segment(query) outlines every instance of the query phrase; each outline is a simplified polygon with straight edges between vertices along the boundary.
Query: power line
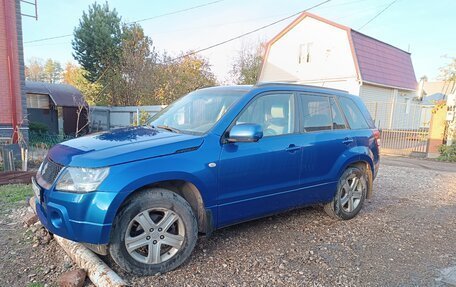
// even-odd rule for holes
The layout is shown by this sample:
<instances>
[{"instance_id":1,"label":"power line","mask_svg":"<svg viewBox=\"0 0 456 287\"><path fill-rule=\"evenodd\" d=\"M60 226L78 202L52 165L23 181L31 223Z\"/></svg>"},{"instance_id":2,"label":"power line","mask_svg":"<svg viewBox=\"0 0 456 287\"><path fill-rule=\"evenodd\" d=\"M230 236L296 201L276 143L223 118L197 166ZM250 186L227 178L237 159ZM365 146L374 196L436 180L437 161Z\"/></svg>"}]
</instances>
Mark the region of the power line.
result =
<instances>
[{"instance_id":1,"label":"power line","mask_svg":"<svg viewBox=\"0 0 456 287\"><path fill-rule=\"evenodd\" d=\"M25 42L23 43L25 44L38 42L50 40L62 38L69 37L73 35L74 34L67 34L65 35L57 36L45 38L33 40Z\"/></svg>"},{"instance_id":2,"label":"power line","mask_svg":"<svg viewBox=\"0 0 456 287\"><path fill-rule=\"evenodd\" d=\"M320 6L331 1L332 0L326 0L299 12L293 14L284 18L278 20L266 25L260 27L250 31L242 34L223 41L209 46L201 49L199 49L183 55L167 61L164 62L166 63L170 62L196 54L200 52L208 50L225 44L241 38L259 31L289 19L301 14L305 12Z\"/></svg>"},{"instance_id":3,"label":"power line","mask_svg":"<svg viewBox=\"0 0 456 287\"><path fill-rule=\"evenodd\" d=\"M384 12L388 9L395 3L399 0L395 0L393 1L387 6L382 10L379 12L372 18L359 28L358 30L360 30L366 26L374 20Z\"/></svg>"},{"instance_id":4,"label":"power line","mask_svg":"<svg viewBox=\"0 0 456 287\"><path fill-rule=\"evenodd\" d=\"M142 22L159 18L167 16L181 13L196 9L222 2L226 0L216 0L218 1L214 1L194 6L183 9L178 10L162 14L151 17L133 21L131 22L126 23L128 24ZM23 43L26 44L45 41L56 39L64 38L73 36L73 34L67 34L63 35L57 36L27 41Z\"/></svg>"},{"instance_id":5,"label":"power line","mask_svg":"<svg viewBox=\"0 0 456 287\"><path fill-rule=\"evenodd\" d=\"M138 20L130 22L129 24L134 23L136 23L150 20L160 18L162 17L176 14L200 8L214 4L225 1L226 0L218 0L216 1L210 2L203 4L187 8L171 12L155 16Z\"/></svg>"}]
</instances>

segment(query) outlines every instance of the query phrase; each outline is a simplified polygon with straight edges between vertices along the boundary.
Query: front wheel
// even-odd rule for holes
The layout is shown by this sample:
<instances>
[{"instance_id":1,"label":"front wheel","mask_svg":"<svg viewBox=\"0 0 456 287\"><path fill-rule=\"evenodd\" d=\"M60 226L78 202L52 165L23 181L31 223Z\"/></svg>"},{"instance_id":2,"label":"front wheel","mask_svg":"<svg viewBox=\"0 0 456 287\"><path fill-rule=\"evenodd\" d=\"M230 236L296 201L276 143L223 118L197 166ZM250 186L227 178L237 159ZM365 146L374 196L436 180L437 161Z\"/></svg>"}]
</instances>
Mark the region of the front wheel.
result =
<instances>
[{"instance_id":1,"label":"front wheel","mask_svg":"<svg viewBox=\"0 0 456 287\"><path fill-rule=\"evenodd\" d=\"M165 189L156 189L142 191L128 200L116 217L113 227L109 249L110 254L114 261L124 270L139 275L151 275L168 272L176 268L188 259L196 244L198 231L196 218L190 206L186 200L177 194Z\"/></svg>"},{"instance_id":2,"label":"front wheel","mask_svg":"<svg viewBox=\"0 0 456 287\"><path fill-rule=\"evenodd\" d=\"M332 201L326 204L324 207L325 212L333 218L347 220L351 219L357 215L361 209L367 194L368 184L367 177L363 170L356 167L349 167L344 172L340 178L338 184L337 191Z\"/></svg>"}]
</instances>

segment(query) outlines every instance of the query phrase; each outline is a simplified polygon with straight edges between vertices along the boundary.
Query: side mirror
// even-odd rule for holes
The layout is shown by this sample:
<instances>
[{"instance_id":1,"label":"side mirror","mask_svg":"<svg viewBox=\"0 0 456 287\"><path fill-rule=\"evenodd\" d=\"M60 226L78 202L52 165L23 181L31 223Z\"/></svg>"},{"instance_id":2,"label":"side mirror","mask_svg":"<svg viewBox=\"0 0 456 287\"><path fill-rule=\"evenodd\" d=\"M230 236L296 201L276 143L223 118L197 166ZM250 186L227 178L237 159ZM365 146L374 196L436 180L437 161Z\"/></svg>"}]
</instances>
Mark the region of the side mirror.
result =
<instances>
[{"instance_id":1,"label":"side mirror","mask_svg":"<svg viewBox=\"0 0 456 287\"><path fill-rule=\"evenodd\" d=\"M227 141L231 143L238 142L256 142L263 137L263 131L261 126L257 124L252 124L247 123L243 124L239 124L232 127L230 131L228 136Z\"/></svg>"}]
</instances>

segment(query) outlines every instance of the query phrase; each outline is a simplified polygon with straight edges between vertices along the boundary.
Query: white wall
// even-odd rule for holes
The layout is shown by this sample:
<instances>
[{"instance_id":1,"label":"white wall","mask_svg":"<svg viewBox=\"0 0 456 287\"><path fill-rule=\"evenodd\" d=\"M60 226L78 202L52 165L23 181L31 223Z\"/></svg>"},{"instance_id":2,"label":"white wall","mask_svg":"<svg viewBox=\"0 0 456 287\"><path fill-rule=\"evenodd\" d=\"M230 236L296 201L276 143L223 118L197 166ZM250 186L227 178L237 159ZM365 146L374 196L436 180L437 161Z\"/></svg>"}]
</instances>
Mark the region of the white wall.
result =
<instances>
[{"instance_id":1,"label":"white wall","mask_svg":"<svg viewBox=\"0 0 456 287\"><path fill-rule=\"evenodd\" d=\"M429 121L430 119L426 108L414 100L415 96L415 92L377 86L367 84L361 85L360 94L359 95L365 104L375 122L376 126L382 129L417 129L429 126Z\"/></svg>"},{"instance_id":2,"label":"white wall","mask_svg":"<svg viewBox=\"0 0 456 287\"><path fill-rule=\"evenodd\" d=\"M344 90L357 95L359 94L359 85L357 79L356 69L349 43L348 36L346 31L328 24L309 17L306 17L298 24L284 35L277 41L271 45L269 52L258 82L282 81L329 87Z\"/></svg>"}]
</instances>

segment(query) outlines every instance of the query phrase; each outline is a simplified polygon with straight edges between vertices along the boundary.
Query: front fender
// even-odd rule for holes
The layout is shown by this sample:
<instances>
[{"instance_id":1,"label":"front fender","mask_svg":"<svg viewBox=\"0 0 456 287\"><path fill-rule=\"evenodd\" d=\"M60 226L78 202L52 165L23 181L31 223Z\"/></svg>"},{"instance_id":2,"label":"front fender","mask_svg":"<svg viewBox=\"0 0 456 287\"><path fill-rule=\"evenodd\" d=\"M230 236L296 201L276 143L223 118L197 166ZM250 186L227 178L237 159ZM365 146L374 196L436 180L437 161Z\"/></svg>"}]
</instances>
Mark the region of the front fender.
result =
<instances>
[{"instance_id":1,"label":"front fender","mask_svg":"<svg viewBox=\"0 0 456 287\"><path fill-rule=\"evenodd\" d=\"M208 168L208 164L213 161L216 154L212 156L209 152L204 153L199 150L139 161L135 161L119 165L112 166L108 177L99 188L100 191L118 193L108 208L106 218L106 222L112 222L118 210L127 197L135 191L151 184L163 181L174 180L180 180L192 183L199 191L207 209L216 204L217 173L216 169Z\"/></svg>"}]
</instances>

